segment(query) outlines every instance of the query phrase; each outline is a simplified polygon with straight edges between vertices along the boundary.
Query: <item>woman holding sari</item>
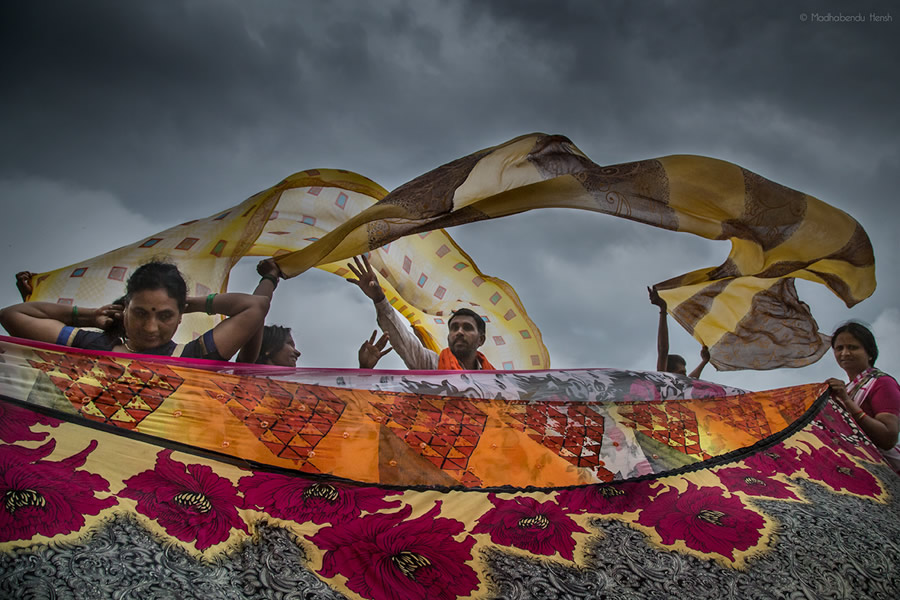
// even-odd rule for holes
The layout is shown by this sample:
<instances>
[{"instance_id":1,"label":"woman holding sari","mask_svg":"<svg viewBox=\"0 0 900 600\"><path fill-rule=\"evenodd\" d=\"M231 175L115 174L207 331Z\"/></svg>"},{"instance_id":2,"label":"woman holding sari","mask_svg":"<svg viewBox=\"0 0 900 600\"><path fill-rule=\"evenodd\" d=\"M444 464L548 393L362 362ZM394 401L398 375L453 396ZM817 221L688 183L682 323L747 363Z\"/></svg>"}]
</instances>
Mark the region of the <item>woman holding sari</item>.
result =
<instances>
[{"instance_id":1,"label":"woman holding sari","mask_svg":"<svg viewBox=\"0 0 900 600\"><path fill-rule=\"evenodd\" d=\"M900 473L900 445L897 440L900 433L900 386L894 378L874 367L878 354L878 349L874 336L868 328L856 322L849 322L838 328L832 338L832 347L836 361L848 376L848 384L836 378L828 379L832 393L850 414L862 430L874 443L895 472Z\"/></svg>"}]
</instances>

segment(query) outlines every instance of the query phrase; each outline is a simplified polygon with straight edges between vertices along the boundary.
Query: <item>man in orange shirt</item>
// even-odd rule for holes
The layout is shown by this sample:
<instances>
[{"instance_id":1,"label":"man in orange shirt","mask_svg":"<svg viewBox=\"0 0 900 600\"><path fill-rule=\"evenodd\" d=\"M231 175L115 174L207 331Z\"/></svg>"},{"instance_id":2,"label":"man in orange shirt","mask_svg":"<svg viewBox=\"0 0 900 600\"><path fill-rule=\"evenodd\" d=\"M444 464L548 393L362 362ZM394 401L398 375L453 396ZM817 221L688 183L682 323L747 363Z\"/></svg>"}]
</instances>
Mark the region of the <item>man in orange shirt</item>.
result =
<instances>
[{"instance_id":1,"label":"man in orange shirt","mask_svg":"<svg viewBox=\"0 0 900 600\"><path fill-rule=\"evenodd\" d=\"M347 281L358 286L375 304L378 325L388 335L391 345L410 370L494 370L493 366L478 349L486 341L484 320L472 310L465 308L455 311L448 321L448 347L439 354L425 347L405 322L390 306L379 283L378 278L365 256L353 258L355 264L347 263L348 267L356 277Z\"/></svg>"}]
</instances>

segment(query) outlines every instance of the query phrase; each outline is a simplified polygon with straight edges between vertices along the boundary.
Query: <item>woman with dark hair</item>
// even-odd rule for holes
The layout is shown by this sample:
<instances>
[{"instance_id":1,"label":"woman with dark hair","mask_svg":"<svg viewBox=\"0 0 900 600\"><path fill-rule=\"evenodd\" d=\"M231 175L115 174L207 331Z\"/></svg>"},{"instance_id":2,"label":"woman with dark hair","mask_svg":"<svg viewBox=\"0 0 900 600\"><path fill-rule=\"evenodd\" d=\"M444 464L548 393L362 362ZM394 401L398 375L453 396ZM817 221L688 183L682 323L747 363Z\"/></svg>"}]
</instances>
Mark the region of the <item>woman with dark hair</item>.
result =
<instances>
[{"instance_id":1,"label":"woman with dark hair","mask_svg":"<svg viewBox=\"0 0 900 600\"><path fill-rule=\"evenodd\" d=\"M268 325L264 327L259 355L255 363L260 364L265 364L294 367L297 360L302 354L296 347L290 328L278 325Z\"/></svg>"},{"instance_id":2,"label":"woman with dark hair","mask_svg":"<svg viewBox=\"0 0 900 600\"><path fill-rule=\"evenodd\" d=\"M237 293L210 294L204 297L188 297L185 280L174 264L154 260L138 267L127 280L124 304L110 304L95 309L44 302L28 302L11 306L0 311L0 323L13 336L93 350L227 360L262 326L269 307L269 298ZM203 312L226 315L226 319L195 340L186 344L177 344L172 340L184 313ZM81 327L99 328L102 332L86 330Z\"/></svg>"},{"instance_id":3,"label":"woman with dark hair","mask_svg":"<svg viewBox=\"0 0 900 600\"><path fill-rule=\"evenodd\" d=\"M900 475L900 445L897 440L900 435L900 386L894 378L874 367L878 354L878 348L874 336L868 328L857 322L847 322L835 331L831 343L836 361L845 372L849 380L847 384L836 378L828 379L833 396L838 399L863 431L879 449L886 460L896 472Z\"/></svg>"}]
</instances>

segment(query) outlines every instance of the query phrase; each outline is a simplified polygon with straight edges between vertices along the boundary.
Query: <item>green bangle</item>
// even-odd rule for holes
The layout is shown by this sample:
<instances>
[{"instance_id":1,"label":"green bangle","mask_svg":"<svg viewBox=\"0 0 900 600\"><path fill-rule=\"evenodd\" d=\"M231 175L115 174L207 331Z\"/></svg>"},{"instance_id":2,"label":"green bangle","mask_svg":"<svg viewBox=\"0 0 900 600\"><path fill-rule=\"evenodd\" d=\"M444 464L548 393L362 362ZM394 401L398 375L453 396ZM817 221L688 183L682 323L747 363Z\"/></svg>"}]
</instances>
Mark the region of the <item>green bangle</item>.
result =
<instances>
[{"instance_id":1,"label":"green bangle","mask_svg":"<svg viewBox=\"0 0 900 600\"><path fill-rule=\"evenodd\" d=\"M273 286L277 287L278 283L278 278L270 274L266 274L261 276L262 279L271 281L273 284Z\"/></svg>"},{"instance_id":2,"label":"green bangle","mask_svg":"<svg viewBox=\"0 0 900 600\"><path fill-rule=\"evenodd\" d=\"M216 293L212 293L207 296L206 303L206 312L209 316L215 314L212 308L213 300L217 295Z\"/></svg>"},{"instance_id":3,"label":"green bangle","mask_svg":"<svg viewBox=\"0 0 900 600\"><path fill-rule=\"evenodd\" d=\"M78 309L77 305L73 305L72 310L72 326L76 326L77 328L78 316Z\"/></svg>"}]
</instances>

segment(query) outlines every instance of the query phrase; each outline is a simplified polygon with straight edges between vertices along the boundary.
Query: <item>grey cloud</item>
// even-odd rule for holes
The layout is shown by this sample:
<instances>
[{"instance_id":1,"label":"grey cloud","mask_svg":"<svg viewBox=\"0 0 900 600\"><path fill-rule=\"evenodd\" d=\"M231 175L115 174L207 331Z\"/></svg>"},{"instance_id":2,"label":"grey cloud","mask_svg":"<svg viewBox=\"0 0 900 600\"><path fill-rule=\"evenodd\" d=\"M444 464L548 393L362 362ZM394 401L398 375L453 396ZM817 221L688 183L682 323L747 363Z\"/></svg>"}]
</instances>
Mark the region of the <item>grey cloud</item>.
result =
<instances>
[{"instance_id":1,"label":"grey cloud","mask_svg":"<svg viewBox=\"0 0 900 600\"><path fill-rule=\"evenodd\" d=\"M598 164L610 164L677 153L697 153L729 160L844 209L867 227L877 251L879 288L874 297L848 312L820 286L800 288L825 327L846 316L859 315L872 321L898 303L895 178L900 157L896 147L900 11L892 24L801 23L801 12L891 12L891 3L787 3L522 1L456 2L397 0L378 2L157 0L153 1L5 2L0 20L3 92L0 96L0 179L9 194L58 193L59 203L85 190L150 222L168 224L215 213L303 168L334 167L358 171L390 189L448 161L524 133L540 131L567 135ZM560 210L537 212L450 231L486 272L511 282L544 332L556 366L623 366L651 368L656 315L647 303L644 286L692 269L722 263L729 245L649 228L602 215ZM352 299L336 301L346 290L313 280L285 285L278 319L289 320L290 295L303 296L303 307L338 306L355 314L339 347L321 353L305 348L306 364L352 364L358 337L371 333L369 307ZM327 317L309 325L309 340L327 344ZM684 335L672 347L695 358L696 343ZM32 266L5 261L0 280L11 282L14 271ZM579 266L592 281L568 282Z\"/></svg>"}]
</instances>

